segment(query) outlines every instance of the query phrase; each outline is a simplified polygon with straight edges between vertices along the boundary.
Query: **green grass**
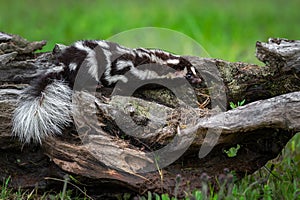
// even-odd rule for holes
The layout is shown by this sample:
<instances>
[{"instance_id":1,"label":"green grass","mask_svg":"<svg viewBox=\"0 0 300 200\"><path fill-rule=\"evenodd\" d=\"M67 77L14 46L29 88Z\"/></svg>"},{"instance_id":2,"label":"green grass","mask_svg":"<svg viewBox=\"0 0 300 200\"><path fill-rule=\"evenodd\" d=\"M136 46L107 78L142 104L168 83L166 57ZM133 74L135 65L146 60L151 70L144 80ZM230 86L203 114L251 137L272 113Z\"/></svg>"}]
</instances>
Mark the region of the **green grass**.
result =
<instances>
[{"instance_id":1,"label":"green grass","mask_svg":"<svg viewBox=\"0 0 300 200\"><path fill-rule=\"evenodd\" d=\"M299 24L300 14L300 0L260 0L244 1L236 0L230 1L226 0L214 1L209 0L199 1L195 0L189 1L161 1L157 0L151 1L112 1L108 0L100 1L85 0L81 1L62 1L57 0L47 1L38 1L30 0L26 1L14 0L9 1L0 0L0 31L18 34L32 41L45 39L49 42L44 51L50 51L56 43L69 44L77 40L86 39L105 39L126 30L142 27L161 27L182 32L195 40L204 47L211 57L220 58L231 61L238 61L259 63L255 57L255 41L266 41L270 37L282 37L292 39L300 39L300 28ZM282 155L282 161L276 164L273 172L276 176L271 175L263 168L253 175L247 177L232 186L232 191L226 198L223 194L217 193L209 194L209 199L219 198L230 199L299 199L300 193L300 138L299 133L287 146ZM15 199L37 199L36 191L12 191L7 188L7 183L2 183L0 199L5 199L9 197ZM38 198L59 199L61 194L46 194ZM201 197L202 188L193 194ZM269 162L266 166L270 168L273 163ZM167 199L166 195L160 198Z\"/></svg>"},{"instance_id":2,"label":"green grass","mask_svg":"<svg viewBox=\"0 0 300 200\"><path fill-rule=\"evenodd\" d=\"M299 13L300 2L297 0L291 0L287 1L281 0L263 0L241 1L237 0L231 1L224 0L216 1L207 0L201 1L182 1L178 0L168 1L141 1L133 0L115 1L111 2L110 0L98 1L87 0L81 1L73 1L69 0L65 1L54 0L50 1L37 1L33 0L23 1L13 0L9 1L5 0L0 0L0 30L13 33L19 34L30 40L40 40L45 39L49 42L45 50L51 50L55 43L62 43L69 44L77 40L84 39L106 39L113 35L133 28L154 26L155 27L161 27L179 31L193 38L202 45L208 52L213 57L221 58L232 61L239 61L254 62L255 43L257 40L265 41L270 37L283 37L293 39L299 39L300 28L299 23L300 11Z\"/></svg>"}]
</instances>

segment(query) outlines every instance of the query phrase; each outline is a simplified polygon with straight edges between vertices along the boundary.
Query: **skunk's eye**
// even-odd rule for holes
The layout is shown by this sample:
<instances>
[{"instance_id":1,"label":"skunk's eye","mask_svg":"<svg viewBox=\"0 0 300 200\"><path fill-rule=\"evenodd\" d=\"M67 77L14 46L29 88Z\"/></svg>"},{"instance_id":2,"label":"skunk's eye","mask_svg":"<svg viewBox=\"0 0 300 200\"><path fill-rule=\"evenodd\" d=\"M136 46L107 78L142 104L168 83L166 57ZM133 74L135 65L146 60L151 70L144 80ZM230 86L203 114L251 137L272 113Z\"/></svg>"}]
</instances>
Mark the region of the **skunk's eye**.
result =
<instances>
[{"instance_id":1,"label":"skunk's eye","mask_svg":"<svg viewBox=\"0 0 300 200\"><path fill-rule=\"evenodd\" d=\"M190 79L191 77L192 79L192 74L188 73L186 76L186 78Z\"/></svg>"}]
</instances>

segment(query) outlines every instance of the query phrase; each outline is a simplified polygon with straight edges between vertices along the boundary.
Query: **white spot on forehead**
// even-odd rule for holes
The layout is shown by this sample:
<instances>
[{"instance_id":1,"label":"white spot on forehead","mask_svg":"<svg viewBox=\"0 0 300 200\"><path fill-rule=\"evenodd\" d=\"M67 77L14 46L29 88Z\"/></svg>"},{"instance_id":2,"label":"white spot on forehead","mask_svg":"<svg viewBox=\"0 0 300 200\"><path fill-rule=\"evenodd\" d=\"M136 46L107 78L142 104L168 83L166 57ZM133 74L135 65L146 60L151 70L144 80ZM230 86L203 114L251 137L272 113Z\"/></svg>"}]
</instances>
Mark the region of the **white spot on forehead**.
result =
<instances>
[{"instance_id":1,"label":"white spot on forehead","mask_svg":"<svg viewBox=\"0 0 300 200\"><path fill-rule=\"evenodd\" d=\"M194 68L192 65L191 70L194 75L198 75L196 73L195 67Z\"/></svg>"}]
</instances>

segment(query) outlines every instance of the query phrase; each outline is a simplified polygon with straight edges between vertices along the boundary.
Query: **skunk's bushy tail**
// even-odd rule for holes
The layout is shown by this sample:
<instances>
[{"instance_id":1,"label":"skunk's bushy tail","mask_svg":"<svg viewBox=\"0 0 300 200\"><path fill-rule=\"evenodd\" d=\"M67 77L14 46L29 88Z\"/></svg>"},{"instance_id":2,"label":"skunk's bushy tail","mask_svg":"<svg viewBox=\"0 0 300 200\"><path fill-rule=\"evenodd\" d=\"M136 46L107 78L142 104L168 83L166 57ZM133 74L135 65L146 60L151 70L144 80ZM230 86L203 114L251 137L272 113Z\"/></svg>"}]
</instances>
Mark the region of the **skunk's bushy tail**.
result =
<instances>
[{"instance_id":1,"label":"skunk's bushy tail","mask_svg":"<svg viewBox=\"0 0 300 200\"><path fill-rule=\"evenodd\" d=\"M51 79L42 79L33 85L28 88L21 94L18 106L15 110L13 117L13 135L18 137L22 142L27 143L32 142L30 141L41 143L43 138L56 134L62 134L62 128L69 124L72 120L70 115L72 95L72 91L68 84L64 80Z\"/></svg>"}]
</instances>

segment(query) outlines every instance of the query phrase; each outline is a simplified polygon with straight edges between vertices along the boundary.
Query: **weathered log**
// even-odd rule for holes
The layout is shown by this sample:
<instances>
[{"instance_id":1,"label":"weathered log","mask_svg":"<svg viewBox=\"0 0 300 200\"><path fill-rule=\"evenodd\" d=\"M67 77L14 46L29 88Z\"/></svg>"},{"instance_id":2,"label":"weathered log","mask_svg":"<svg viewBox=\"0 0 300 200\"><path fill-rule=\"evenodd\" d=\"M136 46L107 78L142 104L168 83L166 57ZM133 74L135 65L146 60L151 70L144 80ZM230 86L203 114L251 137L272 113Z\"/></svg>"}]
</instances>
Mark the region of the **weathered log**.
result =
<instances>
[{"instance_id":1,"label":"weathered log","mask_svg":"<svg viewBox=\"0 0 300 200\"><path fill-rule=\"evenodd\" d=\"M92 191L96 188L102 187L100 192L113 190L120 186L124 189L141 193L149 190L160 193L165 192L173 194L176 185L178 194L201 186L200 176L205 172L212 177L221 174L225 168L232 170L240 177L253 172L278 155L287 143L300 129L300 94L299 89L300 61L299 56L300 52L299 41L272 39L267 43L257 42L257 57L268 65L260 66L244 63L231 63L222 60L185 57L194 64L205 80L207 84L194 88L197 99L202 106L202 109L192 108L173 98L172 94L164 89L142 89L135 94L135 98L115 95L111 100L103 97L104 91L100 91L96 96L83 92L76 93L74 98L80 100L80 106L74 110L75 125L65 129L63 136L45 139L42 147L32 144L23 146L16 139L11 137L11 117L21 90L44 70L55 66L53 60L56 54L51 52L35 54L34 51L41 48L46 42L29 42L19 37L1 33L0 38L1 49L0 56L0 149L1 155L0 172L1 178L12 176L11 186L19 187L52 187L56 183L44 177L52 177L62 178L67 173L71 174ZM132 128L130 125L133 121L139 123L145 122L152 129L129 135L117 126ZM226 109L230 101L236 102L245 99L248 105L224 112L217 112L217 107ZM223 151L238 145L241 147L235 157L229 157ZM135 111L126 115L128 105ZM207 91L216 91L216 87L220 94L211 93ZM160 111L164 111L164 118L160 118ZM151 98L157 102L146 101ZM178 183L178 174L182 177ZM156 156L152 156L155 150Z\"/></svg>"}]
</instances>

